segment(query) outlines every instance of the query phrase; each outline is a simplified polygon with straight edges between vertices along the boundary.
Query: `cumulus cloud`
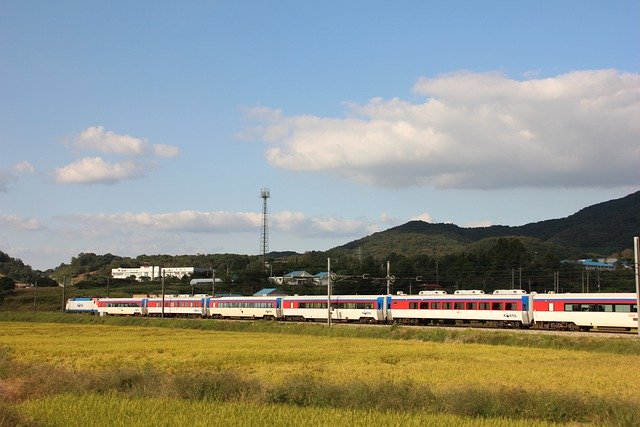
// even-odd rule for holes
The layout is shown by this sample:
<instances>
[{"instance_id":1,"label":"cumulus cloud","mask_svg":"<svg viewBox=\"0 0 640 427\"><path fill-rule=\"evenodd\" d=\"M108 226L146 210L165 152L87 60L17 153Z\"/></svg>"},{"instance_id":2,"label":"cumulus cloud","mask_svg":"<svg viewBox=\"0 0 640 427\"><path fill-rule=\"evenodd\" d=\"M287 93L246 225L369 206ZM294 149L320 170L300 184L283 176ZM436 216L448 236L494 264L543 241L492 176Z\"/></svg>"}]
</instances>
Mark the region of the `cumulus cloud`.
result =
<instances>
[{"instance_id":1,"label":"cumulus cloud","mask_svg":"<svg viewBox=\"0 0 640 427\"><path fill-rule=\"evenodd\" d=\"M86 128L70 140L72 145L78 148L107 153L134 155L144 155L148 150L149 144L147 140L143 138L134 137L129 135L121 135L114 132L105 130L104 126L94 126Z\"/></svg>"},{"instance_id":2,"label":"cumulus cloud","mask_svg":"<svg viewBox=\"0 0 640 427\"><path fill-rule=\"evenodd\" d=\"M35 171L35 167L29 162L27 161L23 161L18 163L13 166L13 170L19 173L32 173Z\"/></svg>"},{"instance_id":3,"label":"cumulus cloud","mask_svg":"<svg viewBox=\"0 0 640 427\"><path fill-rule=\"evenodd\" d=\"M427 222L433 222L433 218L432 217L429 213L425 212L423 213L418 215L412 218L412 220L417 220Z\"/></svg>"},{"instance_id":4,"label":"cumulus cloud","mask_svg":"<svg viewBox=\"0 0 640 427\"><path fill-rule=\"evenodd\" d=\"M127 161L119 163L111 163L107 162L100 157L87 157L63 167L56 169L55 174L56 181L59 183L68 183L91 184L97 183L106 184L114 184L122 180L143 177L147 172L147 167L138 163Z\"/></svg>"},{"instance_id":5,"label":"cumulus cloud","mask_svg":"<svg viewBox=\"0 0 640 427\"><path fill-rule=\"evenodd\" d=\"M102 126L93 126L85 129L78 134L69 138L69 144L79 149L109 154L113 154L133 156L151 155L152 154L163 157L176 157L179 153L179 149L173 146L164 144L150 144L147 139L124 134L118 134L112 131L108 131Z\"/></svg>"},{"instance_id":6,"label":"cumulus cloud","mask_svg":"<svg viewBox=\"0 0 640 427\"><path fill-rule=\"evenodd\" d=\"M222 211L206 212L186 210L177 212L163 213L129 213L72 215L65 218L97 228L140 229L148 229L175 232L218 233L256 232L262 224L262 217L260 212L228 212ZM329 217L310 217L300 212L283 211L271 214L271 228L278 231L306 237L351 236L378 231L376 226L365 221L344 219Z\"/></svg>"},{"instance_id":7,"label":"cumulus cloud","mask_svg":"<svg viewBox=\"0 0 640 427\"><path fill-rule=\"evenodd\" d=\"M31 219L23 218L19 216L15 215L0 215L0 223L4 224L9 227L13 229L20 230L25 230L30 231L39 230L44 228L43 224L37 219Z\"/></svg>"},{"instance_id":8,"label":"cumulus cloud","mask_svg":"<svg viewBox=\"0 0 640 427\"><path fill-rule=\"evenodd\" d=\"M265 154L270 165L284 169L303 171L331 171L357 181L386 187L427 186L442 188L489 188L634 185L638 183L637 166L640 162L640 75L612 70L576 71L550 78L518 81L497 73L462 72L418 80L413 91L427 99L422 103L413 103L396 98L388 100L375 98L363 105L349 104L349 114L344 118L332 118L307 115L287 117L281 111L262 108L252 111L252 119L259 121L259 126L248 131L270 145Z\"/></svg>"}]
</instances>

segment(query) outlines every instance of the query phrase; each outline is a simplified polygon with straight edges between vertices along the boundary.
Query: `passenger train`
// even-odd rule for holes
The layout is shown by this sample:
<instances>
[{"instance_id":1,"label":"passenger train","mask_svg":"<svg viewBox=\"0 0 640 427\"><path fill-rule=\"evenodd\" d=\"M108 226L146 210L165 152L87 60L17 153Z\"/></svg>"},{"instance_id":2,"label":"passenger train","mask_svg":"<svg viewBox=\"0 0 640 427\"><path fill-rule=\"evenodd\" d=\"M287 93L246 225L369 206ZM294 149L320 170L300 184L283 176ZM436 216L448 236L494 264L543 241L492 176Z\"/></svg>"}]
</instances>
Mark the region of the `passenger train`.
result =
<instances>
[{"instance_id":1,"label":"passenger train","mask_svg":"<svg viewBox=\"0 0 640 427\"><path fill-rule=\"evenodd\" d=\"M588 331L592 329L629 331L638 327L638 311L636 293L527 293L522 290L496 290L491 295L478 290L465 290L450 294L443 291L423 291L416 295L331 295L331 320L337 322L392 323L423 325L456 325L519 328L528 328ZM163 297L99 298L74 298L67 300L66 312L90 312L101 316L116 315L143 316L187 316L223 319L258 319L304 321L327 321L328 311L327 295L290 296L214 297L203 295L165 295L163 304Z\"/></svg>"}]
</instances>

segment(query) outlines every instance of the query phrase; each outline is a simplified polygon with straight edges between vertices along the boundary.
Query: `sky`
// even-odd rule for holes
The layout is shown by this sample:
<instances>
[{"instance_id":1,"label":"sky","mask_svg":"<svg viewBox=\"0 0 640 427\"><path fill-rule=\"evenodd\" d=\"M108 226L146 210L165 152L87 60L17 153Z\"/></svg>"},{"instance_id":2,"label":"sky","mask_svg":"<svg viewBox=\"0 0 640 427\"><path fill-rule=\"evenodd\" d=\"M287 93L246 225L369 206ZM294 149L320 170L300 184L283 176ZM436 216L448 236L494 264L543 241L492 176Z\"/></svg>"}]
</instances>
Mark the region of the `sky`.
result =
<instances>
[{"instance_id":1,"label":"sky","mask_svg":"<svg viewBox=\"0 0 640 427\"><path fill-rule=\"evenodd\" d=\"M261 188L269 188L269 251L326 250L415 219L463 226L518 225L570 215L587 206L627 195L640 189L640 1L358 1L63 1L0 0L0 250L39 269L53 268L82 252L128 256L155 254L260 253L262 210Z\"/></svg>"}]
</instances>

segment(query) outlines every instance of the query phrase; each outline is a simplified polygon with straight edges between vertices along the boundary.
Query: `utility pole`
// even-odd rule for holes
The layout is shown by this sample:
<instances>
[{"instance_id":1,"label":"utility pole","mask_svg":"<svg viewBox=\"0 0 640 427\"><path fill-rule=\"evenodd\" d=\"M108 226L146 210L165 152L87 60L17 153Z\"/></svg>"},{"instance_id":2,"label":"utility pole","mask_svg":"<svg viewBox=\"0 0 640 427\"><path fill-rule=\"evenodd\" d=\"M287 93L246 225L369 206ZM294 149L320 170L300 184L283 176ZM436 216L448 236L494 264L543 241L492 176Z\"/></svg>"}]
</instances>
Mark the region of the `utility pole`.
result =
<instances>
[{"instance_id":1,"label":"utility pole","mask_svg":"<svg viewBox=\"0 0 640 427\"><path fill-rule=\"evenodd\" d=\"M106 280L106 285L107 299L110 295L109 294L110 289L109 291L109 278L107 275Z\"/></svg>"},{"instance_id":2,"label":"utility pole","mask_svg":"<svg viewBox=\"0 0 640 427\"><path fill-rule=\"evenodd\" d=\"M215 297L215 269L212 269L212 297Z\"/></svg>"},{"instance_id":3,"label":"utility pole","mask_svg":"<svg viewBox=\"0 0 640 427\"><path fill-rule=\"evenodd\" d=\"M37 284L39 276L37 276L35 281L34 288L34 296L33 305L34 311L37 311Z\"/></svg>"},{"instance_id":4,"label":"utility pole","mask_svg":"<svg viewBox=\"0 0 640 427\"><path fill-rule=\"evenodd\" d=\"M634 237L634 247L635 269L635 275L636 295L637 299L636 306L636 317L638 324L638 338L640 338L640 264L640 237Z\"/></svg>"},{"instance_id":5,"label":"utility pole","mask_svg":"<svg viewBox=\"0 0 640 427\"><path fill-rule=\"evenodd\" d=\"M331 275L330 258L327 258L327 305L328 313L327 322L328 326L331 326L332 322L331 303Z\"/></svg>"},{"instance_id":6,"label":"utility pole","mask_svg":"<svg viewBox=\"0 0 640 427\"><path fill-rule=\"evenodd\" d=\"M61 311L64 315L65 309L65 296L66 284L67 280L66 276L63 277L62 294L62 302Z\"/></svg>"},{"instance_id":7,"label":"utility pole","mask_svg":"<svg viewBox=\"0 0 640 427\"><path fill-rule=\"evenodd\" d=\"M162 304L161 317L164 318L165 310L165 273L166 272L162 271L161 284L162 282Z\"/></svg>"},{"instance_id":8,"label":"utility pole","mask_svg":"<svg viewBox=\"0 0 640 427\"><path fill-rule=\"evenodd\" d=\"M520 265L519 270L519 289L522 289L522 268Z\"/></svg>"},{"instance_id":9,"label":"utility pole","mask_svg":"<svg viewBox=\"0 0 640 427\"><path fill-rule=\"evenodd\" d=\"M390 286L391 282L390 269L390 261L387 261L387 273L386 277L387 285L387 290L386 294L389 295L390 295Z\"/></svg>"}]
</instances>

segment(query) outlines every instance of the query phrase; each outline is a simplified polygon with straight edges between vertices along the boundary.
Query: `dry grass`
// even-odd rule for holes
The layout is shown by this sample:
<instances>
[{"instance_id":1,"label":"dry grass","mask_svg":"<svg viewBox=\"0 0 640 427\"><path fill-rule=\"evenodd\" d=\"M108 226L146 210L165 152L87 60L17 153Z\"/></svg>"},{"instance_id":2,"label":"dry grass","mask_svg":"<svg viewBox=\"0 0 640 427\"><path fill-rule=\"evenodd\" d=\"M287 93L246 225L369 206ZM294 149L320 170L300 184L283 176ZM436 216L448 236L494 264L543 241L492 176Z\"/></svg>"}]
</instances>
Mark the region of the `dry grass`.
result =
<instances>
[{"instance_id":1,"label":"dry grass","mask_svg":"<svg viewBox=\"0 0 640 427\"><path fill-rule=\"evenodd\" d=\"M212 405L208 402L161 398L138 398L130 399L115 395L91 395L81 396L63 395L47 399L34 401L23 404L20 408L22 412L31 414L31 419L40 420L48 426L73 427L82 427L87 425L87 419L98 419L103 426L177 426L181 425L200 426L310 426L368 426L377 425L402 426L485 427L539 427L553 425L545 422L526 420L518 421L502 418L492 418L482 419L471 417L422 413L404 413L383 411L321 408L304 408L287 405L260 405L241 403L227 403ZM67 408L74 408L73 413Z\"/></svg>"},{"instance_id":2,"label":"dry grass","mask_svg":"<svg viewBox=\"0 0 640 427\"><path fill-rule=\"evenodd\" d=\"M334 381L339 379L369 382L410 380L437 390L464 387L523 387L535 391L544 390L571 393L583 393L625 399L634 397L634 391L619 384L637 384L640 380L640 356L604 354L590 352L461 344L274 334L184 330L96 325L73 325L14 323L5 322L0 333L0 345L13 347L15 359L31 362L43 362L73 370L88 371L99 369L153 369L165 372L231 371L267 382L278 382L292 375L304 372L314 378Z\"/></svg>"},{"instance_id":3,"label":"dry grass","mask_svg":"<svg viewBox=\"0 0 640 427\"><path fill-rule=\"evenodd\" d=\"M0 332L0 400L25 403L8 408L8 417L16 417L15 407L44 415L23 422L39 421L47 425L75 425L73 415L54 415L53 407L66 404L99 413L103 405L123 405L122 416L138 417L146 404L188 405L170 418L180 424L199 412L198 402L211 401L231 411L249 410L250 416L266 411L297 419L289 412L300 413L311 409L321 420L325 412L336 419L357 415L363 418L389 416L390 424L462 424L482 420L534 420L550 422L588 422L636 425L640 423L640 407L636 402L634 389L620 384L636 384L640 379L640 356L450 342L441 343L406 340L252 332L210 331L129 326L3 322ZM244 402L244 406L232 406L232 402Z\"/></svg>"}]
</instances>

